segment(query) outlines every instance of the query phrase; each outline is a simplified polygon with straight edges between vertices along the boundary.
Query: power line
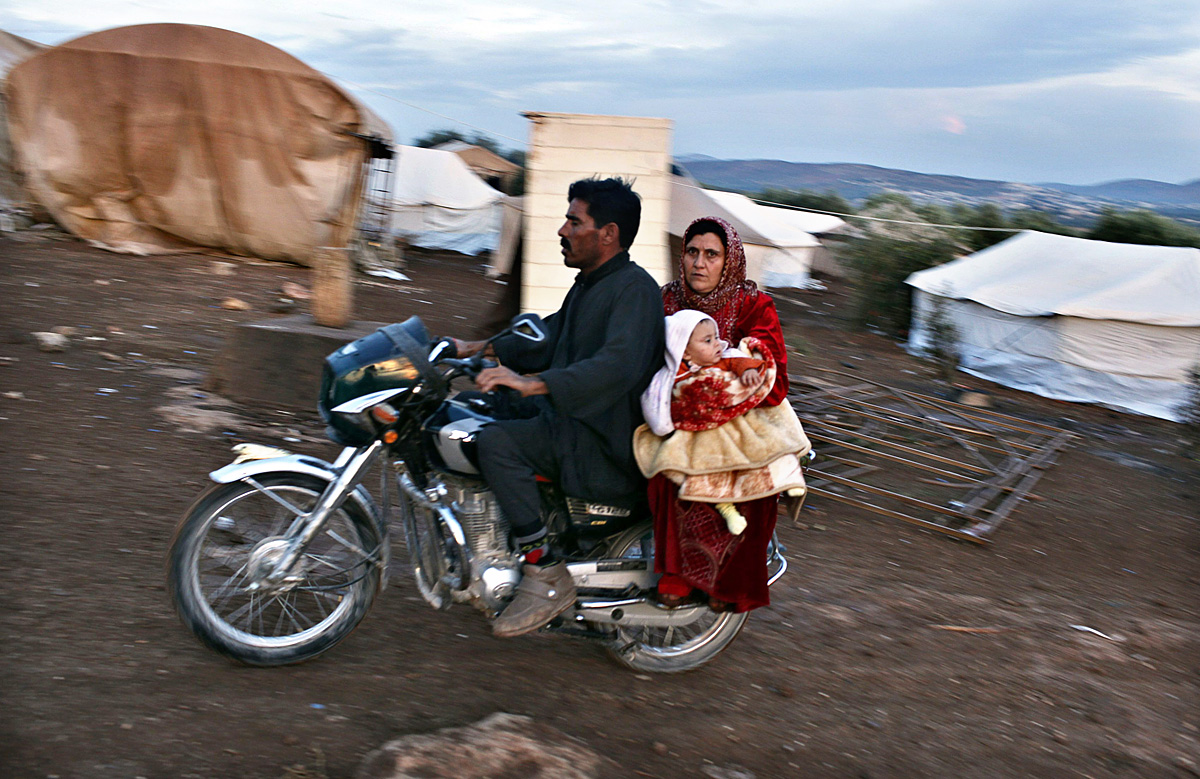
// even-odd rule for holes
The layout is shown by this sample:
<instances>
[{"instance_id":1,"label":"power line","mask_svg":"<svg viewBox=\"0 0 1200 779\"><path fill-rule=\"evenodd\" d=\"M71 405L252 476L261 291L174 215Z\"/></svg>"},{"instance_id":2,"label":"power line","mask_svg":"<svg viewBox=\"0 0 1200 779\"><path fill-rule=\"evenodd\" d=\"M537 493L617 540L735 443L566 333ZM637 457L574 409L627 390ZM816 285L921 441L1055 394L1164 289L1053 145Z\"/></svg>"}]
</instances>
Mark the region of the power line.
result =
<instances>
[{"instance_id":1,"label":"power line","mask_svg":"<svg viewBox=\"0 0 1200 779\"><path fill-rule=\"evenodd\" d=\"M986 230L1003 233L1019 233L1026 228L1012 227L971 227L964 224L939 224L935 222L918 222L910 220L893 220L879 216L864 216L857 214L843 214L839 211L823 211L815 209L807 209L802 206L785 203L776 203L772 200L749 198L752 202L762 205L772 205L776 208L790 209L794 211L803 211L807 214L822 214L828 216L838 216L878 222L889 222L895 224L918 224L918 226L960 230ZM350 81L346 79L339 79L328 72L324 74L328 77L342 82L361 90L396 102L456 124L471 128L476 132L490 134L524 146L524 141L504 134L473 125L461 120L418 105ZM692 184L683 185L705 192L704 187Z\"/></svg>"},{"instance_id":2,"label":"power line","mask_svg":"<svg viewBox=\"0 0 1200 779\"><path fill-rule=\"evenodd\" d=\"M446 120L469 128L477 132L502 138L523 146L526 142L501 133L478 127L466 122L437 112L356 83L327 73L322 74L336 81L340 81L357 89L370 93Z\"/></svg>"},{"instance_id":3,"label":"power line","mask_svg":"<svg viewBox=\"0 0 1200 779\"><path fill-rule=\"evenodd\" d=\"M1022 232L1025 228L971 226L896 219L813 209L763 199L747 197L753 202L757 204L794 210L804 212L848 218L907 225L936 227L942 229L950 229L1017 233ZM527 142L501 133L476 126L469 123L415 104L328 73L321 74L335 81L339 81L361 91L367 92L471 129L477 132L511 141L521 147ZM684 186L707 192L703 187L685 182ZM37 31L43 33L47 31Z\"/></svg>"},{"instance_id":4,"label":"power line","mask_svg":"<svg viewBox=\"0 0 1200 779\"><path fill-rule=\"evenodd\" d=\"M989 227L946 224L919 221L894 219L813 209L756 198L749 198L753 203L811 213L841 217L899 224L934 227L944 229L1009 232L1014 233L1022 232L1025 228ZM331 79L342 82L359 90L367 92L446 120L469 128L477 132L502 138L522 146L526 142L498 132L475 126L469 123L423 107L328 73L322 73ZM706 191L703 187L685 182L684 186Z\"/></svg>"},{"instance_id":5,"label":"power line","mask_svg":"<svg viewBox=\"0 0 1200 779\"><path fill-rule=\"evenodd\" d=\"M763 205L785 208L810 213L900 224L936 227L946 229L956 229L982 231L1021 232L1026 228L990 227L984 227L937 223L886 218L819 210L754 198L749 198L753 202Z\"/></svg>"},{"instance_id":6,"label":"power line","mask_svg":"<svg viewBox=\"0 0 1200 779\"><path fill-rule=\"evenodd\" d=\"M750 200L756 204L777 207L809 213L875 221L952 229L1013 232L1022 232L1027 228L988 227L980 227L952 224L946 224L909 220L905 220L866 216L858 214L827 211L809 208L746 196ZM704 191L710 191L696 184L681 182L682 186Z\"/></svg>"}]
</instances>

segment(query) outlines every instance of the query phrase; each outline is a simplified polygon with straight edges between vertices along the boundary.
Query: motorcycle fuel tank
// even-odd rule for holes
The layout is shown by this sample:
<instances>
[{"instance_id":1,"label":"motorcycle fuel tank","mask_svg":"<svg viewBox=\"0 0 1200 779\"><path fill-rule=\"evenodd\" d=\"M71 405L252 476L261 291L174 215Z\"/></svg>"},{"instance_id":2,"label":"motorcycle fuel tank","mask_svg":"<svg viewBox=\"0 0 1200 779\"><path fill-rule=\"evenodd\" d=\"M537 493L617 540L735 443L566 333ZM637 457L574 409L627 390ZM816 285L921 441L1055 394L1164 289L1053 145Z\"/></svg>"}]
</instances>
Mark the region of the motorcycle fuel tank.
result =
<instances>
[{"instance_id":1,"label":"motorcycle fuel tank","mask_svg":"<svg viewBox=\"0 0 1200 779\"><path fill-rule=\"evenodd\" d=\"M425 440L425 448L435 465L457 474L476 476L480 474L478 457L477 434L480 429L493 420L490 416L475 412L464 403L452 399L445 402L423 425L422 434Z\"/></svg>"}]
</instances>

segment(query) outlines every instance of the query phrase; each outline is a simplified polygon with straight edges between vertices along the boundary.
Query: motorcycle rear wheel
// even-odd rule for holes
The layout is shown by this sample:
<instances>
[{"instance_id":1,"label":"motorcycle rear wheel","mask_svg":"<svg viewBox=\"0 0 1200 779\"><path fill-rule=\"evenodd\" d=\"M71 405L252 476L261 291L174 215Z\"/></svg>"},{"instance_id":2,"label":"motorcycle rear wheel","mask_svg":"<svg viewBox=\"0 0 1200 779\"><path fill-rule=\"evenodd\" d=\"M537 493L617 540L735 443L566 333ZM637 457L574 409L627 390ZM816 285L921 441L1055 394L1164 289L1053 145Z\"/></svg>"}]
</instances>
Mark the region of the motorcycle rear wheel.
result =
<instances>
[{"instance_id":1,"label":"motorcycle rear wheel","mask_svg":"<svg viewBox=\"0 0 1200 779\"><path fill-rule=\"evenodd\" d=\"M281 551L283 535L297 515L309 512L326 485L322 480L301 474L279 473L256 477L257 482L269 495L244 481L214 486L201 495L180 522L168 555L168 589L174 605L182 620L206 646L239 662L254 666L277 666L301 662L320 655L349 635L367 613L380 587L381 537L369 517L351 500L338 509L303 554L293 577L278 587L249 588L251 569L270 563L270 555Z\"/></svg>"},{"instance_id":2,"label":"motorcycle rear wheel","mask_svg":"<svg viewBox=\"0 0 1200 779\"><path fill-rule=\"evenodd\" d=\"M745 623L748 614L716 613L707 609L697 622L681 627L616 626L616 637L607 648L609 655L620 664L638 671L654 673L678 673L695 669L711 661L735 639ZM647 559L653 565L654 545L652 522L643 522L625 532L612 546L609 557Z\"/></svg>"}]
</instances>

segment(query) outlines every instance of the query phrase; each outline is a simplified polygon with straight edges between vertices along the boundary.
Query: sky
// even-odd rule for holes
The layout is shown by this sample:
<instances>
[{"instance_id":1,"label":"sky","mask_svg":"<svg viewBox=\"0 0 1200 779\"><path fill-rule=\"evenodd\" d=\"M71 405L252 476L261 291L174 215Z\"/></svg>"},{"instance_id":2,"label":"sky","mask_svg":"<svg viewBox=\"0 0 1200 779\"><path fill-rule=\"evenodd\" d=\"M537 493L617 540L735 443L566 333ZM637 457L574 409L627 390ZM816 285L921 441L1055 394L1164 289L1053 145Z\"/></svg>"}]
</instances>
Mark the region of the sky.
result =
<instances>
[{"instance_id":1,"label":"sky","mask_svg":"<svg viewBox=\"0 0 1200 779\"><path fill-rule=\"evenodd\" d=\"M270 42L333 78L387 120L402 143L443 127L488 134L507 148L523 148L529 133L524 111L654 116L674 120L673 152L722 158L859 163L924 172L1026 182L1096 183L1133 177L1179 183L1200 179L1200 3L1195 0L617 0L588 4L546 0L307 0L303 3L235 0L0 0L0 29L51 45L91 32L130 24L178 21L226 28Z\"/></svg>"}]
</instances>

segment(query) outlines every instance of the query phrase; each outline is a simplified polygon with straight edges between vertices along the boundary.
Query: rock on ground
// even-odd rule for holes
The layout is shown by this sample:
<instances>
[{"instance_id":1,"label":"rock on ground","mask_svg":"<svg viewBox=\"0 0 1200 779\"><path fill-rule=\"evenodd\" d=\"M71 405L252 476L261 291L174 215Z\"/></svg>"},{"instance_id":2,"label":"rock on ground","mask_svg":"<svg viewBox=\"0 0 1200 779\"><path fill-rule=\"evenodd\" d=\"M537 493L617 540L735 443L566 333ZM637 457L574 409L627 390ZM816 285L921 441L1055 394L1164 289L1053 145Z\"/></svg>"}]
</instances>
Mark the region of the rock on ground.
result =
<instances>
[{"instance_id":1,"label":"rock on ground","mask_svg":"<svg viewBox=\"0 0 1200 779\"><path fill-rule=\"evenodd\" d=\"M67 350L69 343L69 338L65 335L53 332L44 331L42 332L33 332L31 335L35 340L40 350L44 352L61 352Z\"/></svg>"},{"instance_id":2,"label":"rock on ground","mask_svg":"<svg viewBox=\"0 0 1200 779\"><path fill-rule=\"evenodd\" d=\"M560 731L539 723L528 717L500 712L493 714L471 725L440 730L429 734L408 735L393 740L366 756L357 773L357 779L492 779L498 777L520 777L524 779L590 779L597 777L620 775L616 765Z\"/></svg>"}]
</instances>

